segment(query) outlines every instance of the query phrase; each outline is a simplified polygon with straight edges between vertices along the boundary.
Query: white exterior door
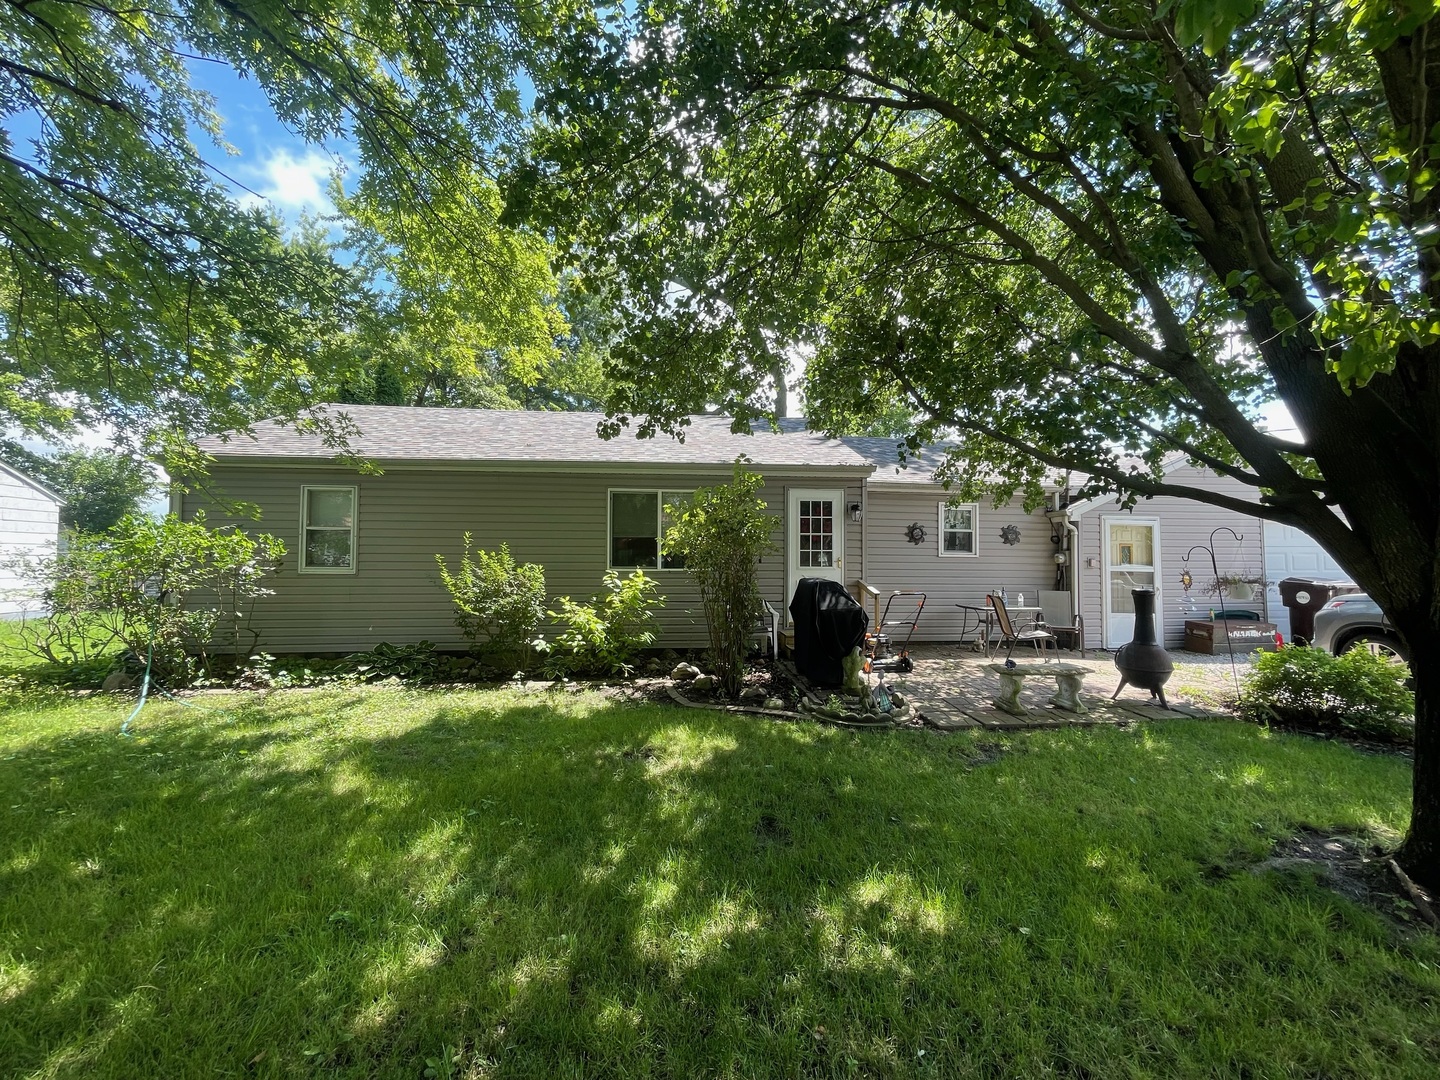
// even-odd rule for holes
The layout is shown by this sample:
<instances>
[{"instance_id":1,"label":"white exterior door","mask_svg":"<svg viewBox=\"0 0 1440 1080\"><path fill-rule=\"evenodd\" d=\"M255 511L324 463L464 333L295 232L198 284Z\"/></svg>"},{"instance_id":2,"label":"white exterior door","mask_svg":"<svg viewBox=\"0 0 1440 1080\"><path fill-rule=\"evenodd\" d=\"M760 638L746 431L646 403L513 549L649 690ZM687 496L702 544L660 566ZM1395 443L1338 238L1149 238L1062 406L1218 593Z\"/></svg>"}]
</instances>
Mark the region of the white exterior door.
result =
<instances>
[{"instance_id":1,"label":"white exterior door","mask_svg":"<svg viewBox=\"0 0 1440 1080\"><path fill-rule=\"evenodd\" d=\"M1114 649L1132 641L1135 628L1135 609L1131 589L1149 588L1156 590L1157 636L1161 633L1158 617L1162 611L1159 576L1160 556L1159 520L1127 516L1102 518L1104 647Z\"/></svg>"},{"instance_id":2,"label":"white exterior door","mask_svg":"<svg viewBox=\"0 0 1440 1080\"><path fill-rule=\"evenodd\" d=\"M839 489L789 489L787 501L787 608L799 579L806 577L822 577L844 583L844 491Z\"/></svg>"}]
</instances>

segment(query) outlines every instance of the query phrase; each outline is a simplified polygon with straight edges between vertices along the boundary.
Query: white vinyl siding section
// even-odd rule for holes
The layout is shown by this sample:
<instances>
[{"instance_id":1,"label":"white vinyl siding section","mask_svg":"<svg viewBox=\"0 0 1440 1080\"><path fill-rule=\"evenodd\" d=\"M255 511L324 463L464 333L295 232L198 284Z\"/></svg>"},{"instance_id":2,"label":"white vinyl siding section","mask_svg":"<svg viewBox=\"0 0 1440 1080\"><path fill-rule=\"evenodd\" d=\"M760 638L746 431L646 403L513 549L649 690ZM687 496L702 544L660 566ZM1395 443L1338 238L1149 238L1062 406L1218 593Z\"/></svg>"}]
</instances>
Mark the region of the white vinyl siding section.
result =
<instances>
[{"instance_id":1,"label":"white vinyl siding section","mask_svg":"<svg viewBox=\"0 0 1440 1080\"><path fill-rule=\"evenodd\" d=\"M354 575L298 573L298 552L291 546L270 585L274 594L257 600L252 626L261 634L257 647L270 652L351 652L385 641L402 644L428 639L444 650L466 647L454 624L452 604L439 579L434 554L458 559L463 532L472 531L475 546L492 551L507 542L515 560L543 565L549 602L564 594L582 600L597 592L608 566L609 490L677 491L729 481L730 467L676 474L652 472L555 472L385 468L384 474L360 476L340 468L311 469L218 463L211 467L209 481L217 500L233 499L259 505L261 520L233 520L248 531L273 533L293 545L300 532L301 486L355 486L364 522L356 537ZM781 520L788 487L828 486L844 490L846 503L862 501L859 478L818 471L811 476L769 478L761 493L776 521L776 551L763 559L758 573L762 596L778 608L787 606ZM698 590L687 572L676 571L662 575L659 590L668 600L659 614L659 647L701 647L708 641ZM200 492L183 496L184 517L203 507L216 526L232 520ZM847 584L861 576L860 528L847 529Z\"/></svg>"},{"instance_id":2,"label":"white vinyl siding section","mask_svg":"<svg viewBox=\"0 0 1440 1080\"><path fill-rule=\"evenodd\" d=\"M5 468L0 468L0 613L11 614L36 609L40 597L8 566L12 560L55 555L58 541L60 504L46 492Z\"/></svg>"},{"instance_id":3,"label":"white vinyl siding section","mask_svg":"<svg viewBox=\"0 0 1440 1080\"><path fill-rule=\"evenodd\" d=\"M1209 543L1212 530L1226 526L1244 537L1239 543L1226 531L1215 536L1217 562L1221 574L1250 571L1259 575L1265 562L1261 519L1191 500L1167 496L1139 500L1133 510L1135 519L1157 519L1160 524L1160 564L1157 569L1161 606L1157 614L1157 633L1168 648L1180 648L1184 639L1181 576L1186 567L1184 556L1193 549L1188 565L1194 581L1191 592L1197 616L1203 618L1217 601L1203 591L1214 575L1207 554L1195 546ZM1090 509L1076 521L1079 532L1079 548L1075 561L1075 575L1080 587L1080 609L1085 619L1087 647L1101 648L1103 624L1104 557L1102 519L1116 520L1128 516L1111 503ZM1169 480L1253 501L1255 490L1239 481L1181 464L1168 471ZM1259 596L1252 604L1235 606L1261 605Z\"/></svg>"},{"instance_id":4,"label":"white vinyl siding section","mask_svg":"<svg viewBox=\"0 0 1440 1080\"><path fill-rule=\"evenodd\" d=\"M942 502L939 507L939 554L943 557L978 557L978 540L979 512L977 504L948 504Z\"/></svg>"},{"instance_id":5,"label":"white vinyl siding section","mask_svg":"<svg viewBox=\"0 0 1440 1080\"><path fill-rule=\"evenodd\" d=\"M333 486L304 485L301 490L302 526L300 531L299 572L309 574L354 574L356 570L356 543L358 527L358 492L355 486Z\"/></svg>"},{"instance_id":6,"label":"white vinyl siding section","mask_svg":"<svg viewBox=\"0 0 1440 1080\"><path fill-rule=\"evenodd\" d=\"M889 593L896 590L924 591L928 596L914 639L926 641L958 641L964 624L957 603L983 608L985 595L1004 587L1012 599L1024 592L1027 603L1035 603L1037 590L1054 588L1055 569L1050 525L1042 512L1028 513L1016 502L999 508L987 506L975 517L977 550L983 544L985 553L976 559L942 554L943 536L937 541L929 532L944 520L937 517L937 503L944 506L945 492L939 485L921 484L871 485L867 491L864 520L866 554L863 572L854 574L881 591L881 610ZM928 532L923 544L911 544L905 534L909 525L919 522ZM1009 524L1020 529L1020 541L1012 546L1001 543L998 532ZM865 600L866 611L873 613L871 601ZM860 533L860 527L851 525L850 532Z\"/></svg>"}]
</instances>

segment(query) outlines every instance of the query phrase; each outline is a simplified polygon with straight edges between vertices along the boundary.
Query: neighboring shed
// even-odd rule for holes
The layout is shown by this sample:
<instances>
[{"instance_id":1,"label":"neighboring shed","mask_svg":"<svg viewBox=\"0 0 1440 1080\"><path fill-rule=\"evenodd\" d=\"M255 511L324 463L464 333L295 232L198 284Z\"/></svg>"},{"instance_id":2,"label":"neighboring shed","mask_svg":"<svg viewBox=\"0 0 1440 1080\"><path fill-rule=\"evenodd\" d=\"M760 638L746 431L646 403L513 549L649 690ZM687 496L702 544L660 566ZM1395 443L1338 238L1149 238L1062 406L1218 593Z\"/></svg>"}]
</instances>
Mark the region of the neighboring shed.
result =
<instances>
[{"instance_id":1,"label":"neighboring shed","mask_svg":"<svg viewBox=\"0 0 1440 1080\"><path fill-rule=\"evenodd\" d=\"M842 443L819 436L731 433L729 418L693 417L684 442L661 437L641 440L628 433L607 441L597 437L595 414L386 407L331 406L351 416L361 431L353 450L384 468L377 476L338 466L322 441L267 422L253 437L202 439L200 446L215 458L205 490L226 499L252 503L262 508L261 522L243 524L281 536L289 549L271 595L258 601L254 618L262 647L271 651L349 651L427 639L444 648L461 648L448 596L439 581L434 555L458 558L464 531L487 550L507 542L515 559L544 565L549 595L587 598L599 589L607 567L626 571L652 554L667 497L730 479L735 457L743 452L765 479L764 498L775 517L781 550L761 564L761 593L782 610L799 575L813 573L850 583L861 574L861 532L849 519L848 506L859 503L870 466ZM661 644L683 648L707 643L698 592L684 570L647 566L668 601L660 616ZM196 493L184 496L177 508L186 518L203 506L215 524L227 520L210 497Z\"/></svg>"},{"instance_id":2,"label":"neighboring shed","mask_svg":"<svg viewBox=\"0 0 1440 1080\"><path fill-rule=\"evenodd\" d=\"M43 485L7 464L0 462L0 616L16 614L34 608L39 600L32 589L25 585L13 567L16 560L54 554L58 543L60 510L64 500Z\"/></svg>"},{"instance_id":3,"label":"neighboring shed","mask_svg":"<svg viewBox=\"0 0 1440 1080\"><path fill-rule=\"evenodd\" d=\"M1141 499L1132 510L1122 510L1113 495L1069 507L1079 538L1075 572L1089 647L1115 649L1131 640L1134 628L1132 587L1155 587L1157 594L1158 629L1167 648L1183 644L1185 618L1204 617L1219 601L1205 590L1215 577L1208 555L1197 546L1210 544L1213 531L1229 527L1243 538L1238 541L1225 531L1214 536L1216 560L1221 575L1232 573L1259 576L1265 564L1262 519L1189 499L1170 496ZM1193 466L1178 455L1169 462L1164 475L1167 481L1206 489L1247 501L1255 501L1255 489L1236 480ZM1185 613L1180 579L1187 565L1193 579L1191 595L1196 614ZM1253 600L1232 605L1253 608L1264 603L1259 595Z\"/></svg>"}]
</instances>

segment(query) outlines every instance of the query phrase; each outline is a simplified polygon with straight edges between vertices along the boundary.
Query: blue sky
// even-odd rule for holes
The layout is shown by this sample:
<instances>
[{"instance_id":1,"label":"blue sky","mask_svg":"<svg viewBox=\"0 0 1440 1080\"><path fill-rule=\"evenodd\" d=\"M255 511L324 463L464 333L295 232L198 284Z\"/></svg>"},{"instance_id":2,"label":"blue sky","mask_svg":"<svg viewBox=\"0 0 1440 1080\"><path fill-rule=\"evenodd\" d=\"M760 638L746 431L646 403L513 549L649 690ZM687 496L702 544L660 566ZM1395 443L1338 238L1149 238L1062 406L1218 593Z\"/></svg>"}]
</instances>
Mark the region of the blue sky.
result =
<instances>
[{"instance_id":1,"label":"blue sky","mask_svg":"<svg viewBox=\"0 0 1440 1080\"><path fill-rule=\"evenodd\" d=\"M327 212L333 208L325 193L331 171L344 161L344 147L322 147L307 143L278 120L259 84L224 64L202 63L191 65L194 85L214 96L216 110L222 118L224 138L238 154L231 156L207 142L197 148L211 163L238 182L237 198L245 203L261 201L293 220L303 211Z\"/></svg>"}]
</instances>

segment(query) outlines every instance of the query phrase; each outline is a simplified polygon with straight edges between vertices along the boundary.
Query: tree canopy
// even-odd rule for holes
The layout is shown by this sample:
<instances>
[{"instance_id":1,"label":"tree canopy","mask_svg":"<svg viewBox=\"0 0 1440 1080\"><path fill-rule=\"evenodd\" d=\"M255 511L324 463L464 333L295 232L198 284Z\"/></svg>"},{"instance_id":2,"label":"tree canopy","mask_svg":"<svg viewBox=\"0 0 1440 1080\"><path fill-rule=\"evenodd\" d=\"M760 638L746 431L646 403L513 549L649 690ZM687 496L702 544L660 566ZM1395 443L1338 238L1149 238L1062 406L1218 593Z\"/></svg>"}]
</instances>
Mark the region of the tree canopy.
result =
<instances>
[{"instance_id":1,"label":"tree canopy","mask_svg":"<svg viewBox=\"0 0 1440 1080\"><path fill-rule=\"evenodd\" d=\"M1378 598L1419 656L1440 647L1440 438L1440 302L1435 124L1440 55L1433 5L1309 0L1058 3L986 0L959 6L865 2L801 9L786 0L666 1L603 11L560 32L548 53L533 157L511 193L513 213L545 219L618 282L633 318L614 354L622 381L611 405L671 428L709 400L756 419L767 413L773 355L805 350L808 415L821 426L843 429L901 405L918 415L912 440L955 432L954 478L965 493L1037 499L1041 474L1059 467L1086 474L1091 491L1181 495L1253 513L1251 504L1163 479L1159 462L1174 451L1253 487L1262 515L1304 528ZM1415 819L1405 857L1440 882L1440 674L1421 663ZM1261 405L1277 397L1289 407L1303 438L1289 444L1257 426Z\"/></svg>"},{"instance_id":2,"label":"tree canopy","mask_svg":"<svg viewBox=\"0 0 1440 1080\"><path fill-rule=\"evenodd\" d=\"M53 454L36 454L6 439L0 442L0 456L29 476L44 484L64 500L60 515L60 526L84 534L98 534L109 530L127 516L141 514L143 500L158 489L158 478L147 462L110 450L78 447L61 450Z\"/></svg>"},{"instance_id":3,"label":"tree canopy","mask_svg":"<svg viewBox=\"0 0 1440 1080\"><path fill-rule=\"evenodd\" d=\"M44 434L108 420L128 441L159 444L172 429L185 434L239 427L262 415L293 417L385 354L403 377L434 369L461 378L492 370L512 384L543 384L565 334L543 240L499 225L500 195L488 171L522 113L513 80L531 33L519 7L460 4L394 5L367 0L327 0L299 7L262 0L161 0L142 9L88 0L45 0L0 8L0 402L0 421ZM281 122L305 140L340 147L358 163L343 203L350 248L337 253L325 229L314 223L295 232L271 213L243 205L223 164L223 135L215 101L195 88L190 71L203 64L227 64L262 87Z\"/></svg>"}]
</instances>

